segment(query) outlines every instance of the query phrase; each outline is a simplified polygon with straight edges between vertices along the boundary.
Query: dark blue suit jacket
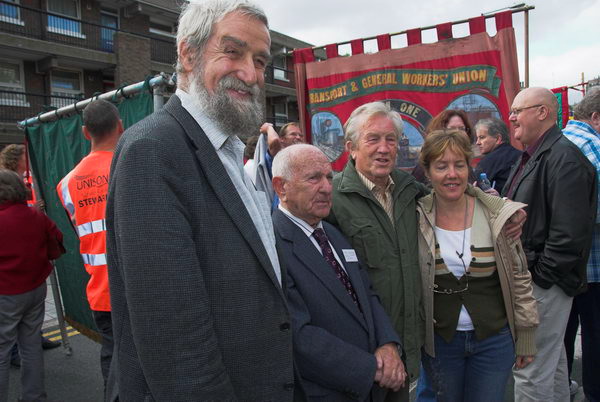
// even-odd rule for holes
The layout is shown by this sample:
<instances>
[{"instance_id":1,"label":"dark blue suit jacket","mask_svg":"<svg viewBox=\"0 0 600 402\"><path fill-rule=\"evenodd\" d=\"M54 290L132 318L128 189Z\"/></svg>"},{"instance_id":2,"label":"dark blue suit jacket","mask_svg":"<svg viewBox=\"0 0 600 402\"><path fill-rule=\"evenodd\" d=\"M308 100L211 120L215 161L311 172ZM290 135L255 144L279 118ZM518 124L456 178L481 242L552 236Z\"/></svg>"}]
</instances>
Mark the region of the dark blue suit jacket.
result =
<instances>
[{"instance_id":1,"label":"dark blue suit jacket","mask_svg":"<svg viewBox=\"0 0 600 402\"><path fill-rule=\"evenodd\" d=\"M375 351L379 346L392 342L400 344L400 340L371 285L366 272L362 270L358 262L347 262L342 250L353 248L333 225L323 222L323 227L331 243L342 261L357 294L362 311L355 305L333 270L302 230L278 209L272 214L277 241L288 272L286 294L292 318L294 357L302 379L303 386L309 400L339 401L366 400L371 396L373 401L383 401L386 391L373 383L376 367Z\"/></svg>"},{"instance_id":2,"label":"dark blue suit jacket","mask_svg":"<svg viewBox=\"0 0 600 402\"><path fill-rule=\"evenodd\" d=\"M476 168L475 173L478 181L480 173L486 173L490 183L496 182L494 189L501 193L509 175L512 167L518 158L521 156L522 152L516 149L509 144L503 143L482 158Z\"/></svg>"}]
</instances>

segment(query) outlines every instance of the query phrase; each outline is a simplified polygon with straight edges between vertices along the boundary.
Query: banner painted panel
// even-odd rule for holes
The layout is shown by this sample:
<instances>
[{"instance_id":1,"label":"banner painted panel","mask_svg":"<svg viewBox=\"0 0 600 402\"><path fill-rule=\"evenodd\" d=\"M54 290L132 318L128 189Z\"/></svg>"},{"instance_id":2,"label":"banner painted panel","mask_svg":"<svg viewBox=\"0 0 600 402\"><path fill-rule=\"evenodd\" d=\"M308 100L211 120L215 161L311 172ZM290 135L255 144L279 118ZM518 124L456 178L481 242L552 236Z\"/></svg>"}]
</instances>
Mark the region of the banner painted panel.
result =
<instances>
[{"instance_id":1,"label":"banner painted panel","mask_svg":"<svg viewBox=\"0 0 600 402\"><path fill-rule=\"evenodd\" d=\"M559 107L557 118L557 125L562 129L567 125L569 118L568 88L569 87L561 87L552 89L552 91L556 96Z\"/></svg>"},{"instance_id":2,"label":"banner painted panel","mask_svg":"<svg viewBox=\"0 0 600 402\"><path fill-rule=\"evenodd\" d=\"M466 111L473 126L480 118L493 117L501 118L508 123L508 112L513 99L519 89L518 70L514 29L509 25L492 37L483 32L456 39L451 38L432 44L420 44L413 39L413 44L405 48L383 50L373 54L358 54L348 57L338 57L316 62L311 49L301 49L294 54L299 105L303 109L301 115L301 125L309 140L325 152L336 170L341 170L347 161L344 138L343 126L352 111L360 105L374 101L384 101L401 114L404 121L404 133L399 142L397 166L406 169L412 169L416 164L428 122L444 109L461 109Z\"/></svg>"}]
</instances>

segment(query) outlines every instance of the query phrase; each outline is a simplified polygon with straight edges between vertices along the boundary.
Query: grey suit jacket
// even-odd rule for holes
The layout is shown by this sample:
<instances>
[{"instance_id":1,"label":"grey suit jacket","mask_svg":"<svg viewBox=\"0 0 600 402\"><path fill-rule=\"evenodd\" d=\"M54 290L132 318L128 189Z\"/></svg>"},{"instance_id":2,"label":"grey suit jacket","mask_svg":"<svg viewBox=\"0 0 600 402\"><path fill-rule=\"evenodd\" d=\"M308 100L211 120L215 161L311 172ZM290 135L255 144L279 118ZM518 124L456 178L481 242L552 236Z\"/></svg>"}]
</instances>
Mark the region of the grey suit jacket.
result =
<instances>
[{"instance_id":1,"label":"grey suit jacket","mask_svg":"<svg viewBox=\"0 0 600 402\"><path fill-rule=\"evenodd\" d=\"M290 319L282 290L250 216L209 140L191 115L183 109L177 96L172 96L165 107L128 129L119 141L112 164L107 212L107 250L115 347L109 382L109 400L118 392L121 401L291 401L293 394L292 334L289 328Z\"/></svg>"},{"instance_id":2,"label":"grey suit jacket","mask_svg":"<svg viewBox=\"0 0 600 402\"><path fill-rule=\"evenodd\" d=\"M370 397L375 401L382 401L387 392L373 383L376 367L376 360L373 354L377 347L392 342L400 344L400 340L371 285L367 275L358 263L345 260L343 250L352 248L340 232L327 222L322 222L325 232L342 261L357 294L362 313L352 300L330 266L304 233L281 210L276 210L273 215L276 236L287 270L286 294L292 317L292 328L294 335L294 356L308 400L339 401L365 400Z\"/></svg>"}]
</instances>

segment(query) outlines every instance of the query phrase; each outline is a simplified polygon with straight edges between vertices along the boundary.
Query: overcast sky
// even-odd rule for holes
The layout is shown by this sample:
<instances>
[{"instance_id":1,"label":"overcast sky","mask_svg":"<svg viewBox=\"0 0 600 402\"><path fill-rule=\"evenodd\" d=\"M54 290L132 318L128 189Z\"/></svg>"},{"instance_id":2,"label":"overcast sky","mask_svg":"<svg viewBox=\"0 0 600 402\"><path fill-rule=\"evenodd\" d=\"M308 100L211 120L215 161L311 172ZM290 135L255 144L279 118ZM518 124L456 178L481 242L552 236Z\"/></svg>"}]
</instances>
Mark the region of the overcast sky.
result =
<instances>
[{"instance_id":1,"label":"overcast sky","mask_svg":"<svg viewBox=\"0 0 600 402\"><path fill-rule=\"evenodd\" d=\"M354 0L297 0L293 1L271 0L253 0L262 6L269 17L271 29L316 45L321 45L395 32L473 17L518 3L500 0L432 0L412 1ZM586 80L600 76L600 0L530 0L527 4L536 7L529 12L530 58L530 86L542 86L550 88L562 86L569 86L579 83L583 71ZM516 29L520 77L524 81L524 61L523 46L524 42L523 13L513 14L513 24ZM469 34L466 26L455 26L453 34L457 37ZM436 42L435 29L423 34L424 42ZM577 92L570 90L569 94L570 104L581 99ZM488 33L493 35L496 30L492 19L488 19ZM405 39L400 37L392 41L392 46L405 44Z\"/></svg>"}]
</instances>

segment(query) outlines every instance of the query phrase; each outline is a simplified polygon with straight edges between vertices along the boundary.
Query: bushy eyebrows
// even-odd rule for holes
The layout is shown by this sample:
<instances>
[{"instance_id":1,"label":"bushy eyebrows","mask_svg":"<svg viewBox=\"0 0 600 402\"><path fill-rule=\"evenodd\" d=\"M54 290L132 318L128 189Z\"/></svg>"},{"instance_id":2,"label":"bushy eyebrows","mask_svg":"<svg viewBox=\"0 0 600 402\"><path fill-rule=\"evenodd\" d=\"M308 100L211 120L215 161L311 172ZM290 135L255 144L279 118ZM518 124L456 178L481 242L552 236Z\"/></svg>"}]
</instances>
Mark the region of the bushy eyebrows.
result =
<instances>
[{"instance_id":1,"label":"bushy eyebrows","mask_svg":"<svg viewBox=\"0 0 600 402\"><path fill-rule=\"evenodd\" d=\"M241 39L232 36L224 35L221 39L221 44L224 45L231 43L239 47L246 48L248 47L248 43L245 41Z\"/></svg>"},{"instance_id":2,"label":"bushy eyebrows","mask_svg":"<svg viewBox=\"0 0 600 402\"><path fill-rule=\"evenodd\" d=\"M239 48L246 49L250 48L247 42L239 38L233 36L225 35L221 39L221 46L225 46L228 44L232 44ZM257 55L263 58L269 63L271 61L271 57L270 53L266 52L261 52Z\"/></svg>"}]
</instances>

